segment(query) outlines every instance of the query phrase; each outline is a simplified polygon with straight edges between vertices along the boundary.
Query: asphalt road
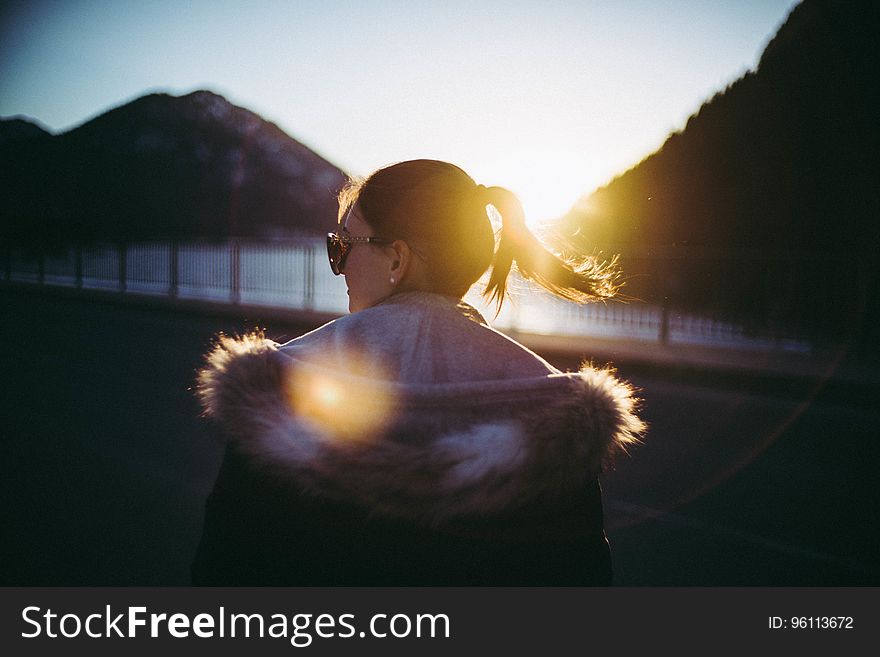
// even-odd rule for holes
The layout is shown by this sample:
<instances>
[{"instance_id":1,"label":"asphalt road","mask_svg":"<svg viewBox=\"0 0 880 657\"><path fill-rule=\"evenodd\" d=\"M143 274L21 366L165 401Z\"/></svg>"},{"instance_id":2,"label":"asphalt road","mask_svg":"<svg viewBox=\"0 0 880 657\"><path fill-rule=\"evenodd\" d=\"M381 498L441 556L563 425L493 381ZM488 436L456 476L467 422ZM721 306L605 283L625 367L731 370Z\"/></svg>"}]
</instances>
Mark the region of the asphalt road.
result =
<instances>
[{"instance_id":1,"label":"asphalt road","mask_svg":"<svg viewBox=\"0 0 880 657\"><path fill-rule=\"evenodd\" d=\"M184 585L200 533L202 508L219 466L221 448L210 435L189 388L202 357L216 331L237 332L264 325L270 337L286 341L305 328L255 317L232 318L1 291L0 351L2 355L0 417L4 452L0 473L3 504L0 579L1 585ZM876 487L878 413L866 399L873 393L860 388L854 397L816 382L773 386L747 380L719 383L718 377L617 364L621 375L640 387L650 431L645 441L604 477L606 524L613 551L617 584L643 586L855 586L880 584L880 532ZM563 367L573 367L580 355L552 357Z\"/></svg>"}]
</instances>

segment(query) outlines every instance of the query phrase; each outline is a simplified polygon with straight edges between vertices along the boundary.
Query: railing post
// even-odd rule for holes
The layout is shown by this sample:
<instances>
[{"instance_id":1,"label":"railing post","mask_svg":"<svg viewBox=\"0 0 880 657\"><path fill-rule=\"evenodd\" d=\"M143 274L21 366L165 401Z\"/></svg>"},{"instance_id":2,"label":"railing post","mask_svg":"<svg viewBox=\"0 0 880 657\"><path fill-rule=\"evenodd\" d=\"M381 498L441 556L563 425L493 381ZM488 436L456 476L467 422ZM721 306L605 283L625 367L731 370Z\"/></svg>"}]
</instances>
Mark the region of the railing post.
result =
<instances>
[{"instance_id":1,"label":"railing post","mask_svg":"<svg viewBox=\"0 0 880 657\"><path fill-rule=\"evenodd\" d=\"M171 298L177 298L179 285L179 246L177 240L172 240L170 244L169 287L169 294Z\"/></svg>"},{"instance_id":2,"label":"railing post","mask_svg":"<svg viewBox=\"0 0 880 657\"><path fill-rule=\"evenodd\" d=\"M240 245L237 238L232 238L230 245L230 256L231 260L230 265L230 299L233 304L240 304Z\"/></svg>"},{"instance_id":3,"label":"railing post","mask_svg":"<svg viewBox=\"0 0 880 657\"><path fill-rule=\"evenodd\" d=\"M312 242L305 245L304 256L304 309L311 310L314 308L315 266L315 246Z\"/></svg>"},{"instance_id":4,"label":"railing post","mask_svg":"<svg viewBox=\"0 0 880 657\"><path fill-rule=\"evenodd\" d=\"M509 329L512 333L516 334L519 329L519 316L520 312L519 303L512 299L511 298L509 321Z\"/></svg>"},{"instance_id":5,"label":"railing post","mask_svg":"<svg viewBox=\"0 0 880 657\"><path fill-rule=\"evenodd\" d=\"M667 345L669 341L669 328L670 314L668 298L664 298L662 309L659 336L659 342L663 345Z\"/></svg>"},{"instance_id":6,"label":"railing post","mask_svg":"<svg viewBox=\"0 0 880 657\"><path fill-rule=\"evenodd\" d=\"M75 246L75 285L77 289L81 289L83 286L83 261L82 244L78 242Z\"/></svg>"},{"instance_id":7,"label":"railing post","mask_svg":"<svg viewBox=\"0 0 880 657\"><path fill-rule=\"evenodd\" d=\"M118 260L118 271L119 291L122 295L126 292L127 256L127 247L124 241L117 244Z\"/></svg>"}]
</instances>

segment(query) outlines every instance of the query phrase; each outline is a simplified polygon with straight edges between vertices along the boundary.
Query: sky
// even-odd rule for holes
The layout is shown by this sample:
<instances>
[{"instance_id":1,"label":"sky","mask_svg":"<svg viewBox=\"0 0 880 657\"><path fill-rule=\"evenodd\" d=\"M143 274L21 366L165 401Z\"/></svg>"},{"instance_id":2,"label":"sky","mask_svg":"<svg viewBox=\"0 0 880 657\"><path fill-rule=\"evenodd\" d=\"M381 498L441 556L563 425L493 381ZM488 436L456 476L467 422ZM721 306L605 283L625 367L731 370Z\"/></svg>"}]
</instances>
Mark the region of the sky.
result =
<instances>
[{"instance_id":1,"label":"sky","mask_svg":"<svg viewBox=\"0 0 880 657\"><path fill-rule=\"evenodd\" d=\"M550 220L565 213L578 199L630 167L661 146L669 132L681 129L703 102L757 65L761 53L797 0L470 0L367 0L135 1L127 0L0 0L0 117L27 116L55 132L68 130L103 112L154 90L178 94L208 88L278 124L287 133L353 175L363 175L392 162L423 157L450 161L466 169L480 184L505 186L520 194L530 221Z\"/></svg>"}]
</instances>

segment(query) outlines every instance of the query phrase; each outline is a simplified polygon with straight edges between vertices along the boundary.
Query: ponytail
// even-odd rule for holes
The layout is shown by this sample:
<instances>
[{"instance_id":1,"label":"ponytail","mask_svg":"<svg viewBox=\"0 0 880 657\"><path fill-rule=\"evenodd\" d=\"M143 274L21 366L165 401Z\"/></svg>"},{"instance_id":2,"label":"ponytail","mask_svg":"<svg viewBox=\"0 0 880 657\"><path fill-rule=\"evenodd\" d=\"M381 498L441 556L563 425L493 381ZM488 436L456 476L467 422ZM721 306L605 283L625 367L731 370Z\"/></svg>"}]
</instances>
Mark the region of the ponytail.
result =
<instances>
[{"instance_id":1,"label":"ponytail","mask_svg":"<svg viewBox=\"0 0 880 657\"><path fill-rule=\"evenodd\" d=\"M493 259L490 277L483 295L500 308L507 291L507 278L514 264L518 273L524 278L535 282L556 296L580 303L609 299L615 295L619 288L616 256L609 262L600 262L592 257L573 258L552 254L532 233L526 224L522 206L516 195L502 187L489 187L477 186L477 193L483 195L486 204L492 204L501 216L502 224L496 252Z\"/></svg>"},{"instance_id":2,"label":"ponytail","mask_svg":"<svg viewBox=\"0 0 880 657\"><path fill-rule=\"evenodd\" d=\"M507 279L513 266L521 276L538 284L556 296L581 303L612 298L619 288L616 257L607 263L591 258L574 258L549 252L526 226L523 208L515 194L502 187L483 187L458 166L436 160L410 160L379 169L363 180L353 181L339 194L339 219L357 202L360 216L370 225L376 235L405 240L413 248L423 247L428 256L423 258L426 280L423 290L461 298L489 270L490 275L483 295L500 307L507 293ZM503 221L496 235L486 209L490 204L497 210Z\"/></svg>"}]
</instances>

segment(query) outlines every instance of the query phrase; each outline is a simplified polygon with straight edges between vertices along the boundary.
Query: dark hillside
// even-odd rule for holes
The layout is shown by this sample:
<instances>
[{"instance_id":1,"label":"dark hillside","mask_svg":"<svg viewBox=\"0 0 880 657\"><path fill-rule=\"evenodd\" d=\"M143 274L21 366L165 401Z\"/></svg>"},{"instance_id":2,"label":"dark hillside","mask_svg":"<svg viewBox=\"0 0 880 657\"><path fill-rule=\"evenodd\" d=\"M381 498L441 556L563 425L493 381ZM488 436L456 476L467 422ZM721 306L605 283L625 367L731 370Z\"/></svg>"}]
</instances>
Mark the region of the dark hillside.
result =
<instances>
[{"instance_id":1,"label":"dark hillside","mask_svg":"<svg viewBox=\"0 0 880 657\"><path fill-rule=\"evenodd\" d=\"M563 221L563 233L581 235L593 247L619 251L635 278L630 282L630 294L656 302L668 302L680 308L724 314L757 323L773 322L800 328L825 339L860 330L878 310L871 300L876 286L880 180L876 70L880 70L875 40L879 5L866 1L839 3L826 0L806 0L795 8L763 54L759 66L707 101L680 132L671 135L661 149L590 196Z\"/></svg>"},{"instance_id":2,"label":"dark hillside","mask_svg":"<svg viewBox=\"0 0 880 657\"><path fill-rule=\"evenodd\" d=\"M245 236L272 237L325 231L336 222L335 194L344 182L344 173L273 125L213 93L201 91L178 97L153 93L111 110L66 133L53 136L25 128L20 121L0 121L0 137L6 142L0 154L0 227L4 236L16 242L57 243L100 240Z\"/></svg>"}]
</instances>

